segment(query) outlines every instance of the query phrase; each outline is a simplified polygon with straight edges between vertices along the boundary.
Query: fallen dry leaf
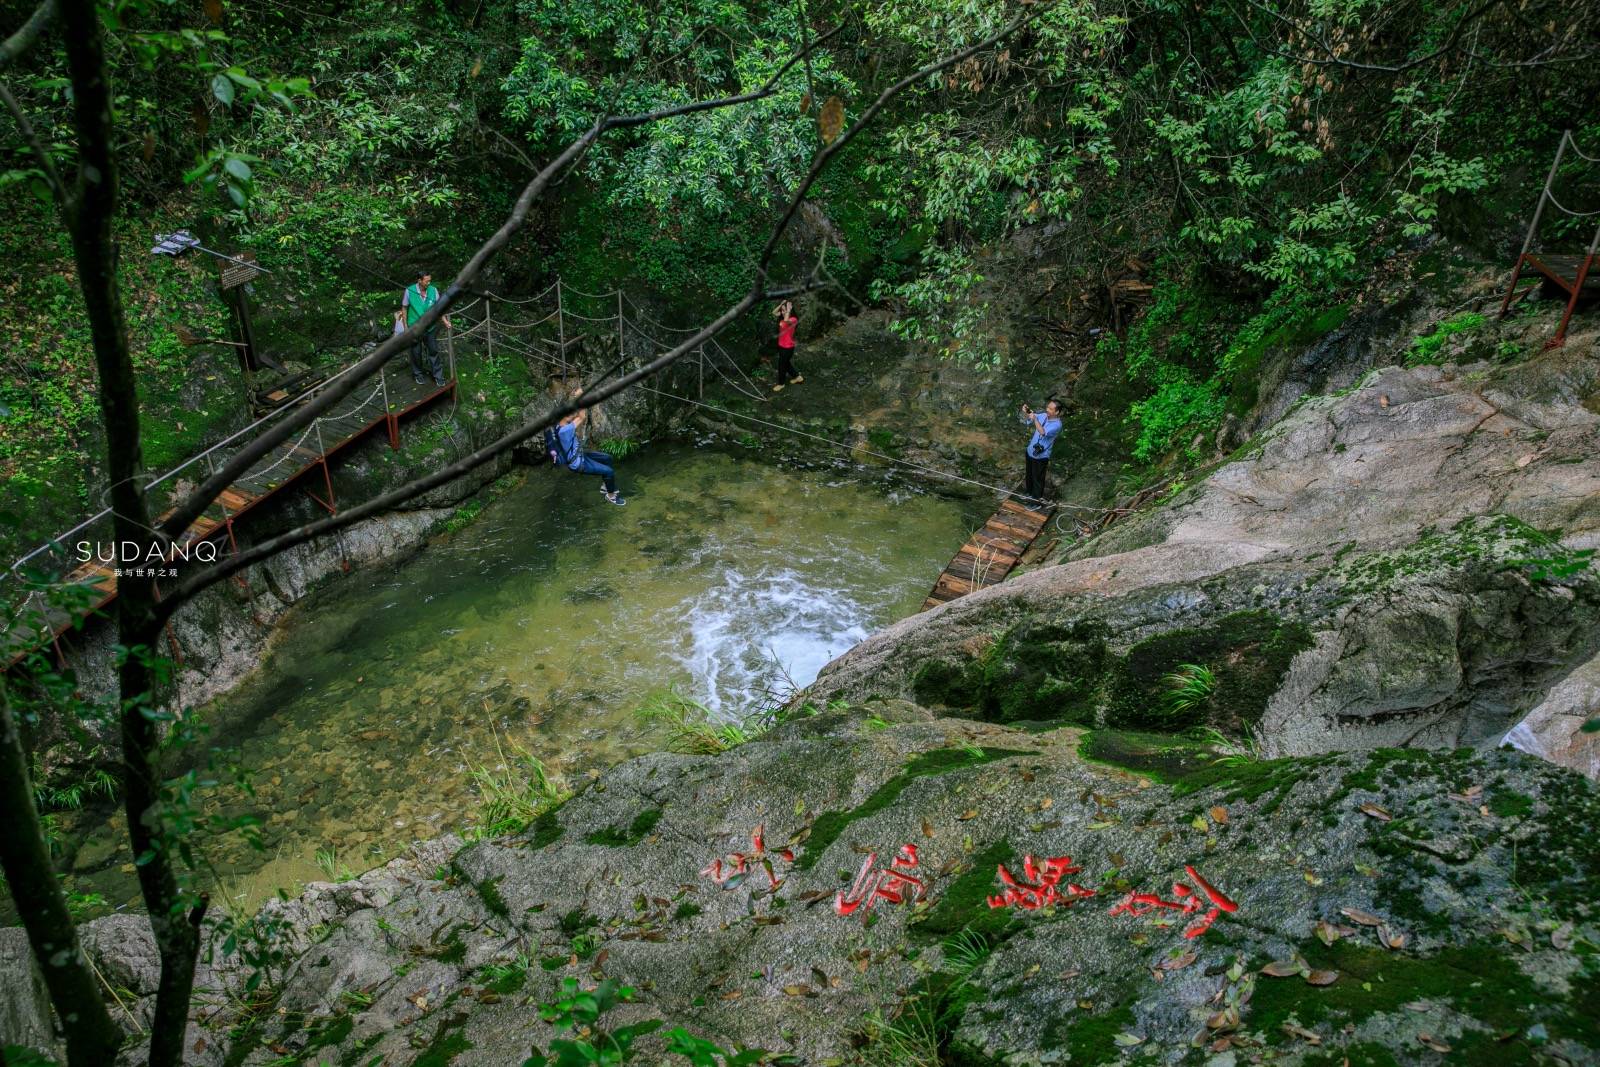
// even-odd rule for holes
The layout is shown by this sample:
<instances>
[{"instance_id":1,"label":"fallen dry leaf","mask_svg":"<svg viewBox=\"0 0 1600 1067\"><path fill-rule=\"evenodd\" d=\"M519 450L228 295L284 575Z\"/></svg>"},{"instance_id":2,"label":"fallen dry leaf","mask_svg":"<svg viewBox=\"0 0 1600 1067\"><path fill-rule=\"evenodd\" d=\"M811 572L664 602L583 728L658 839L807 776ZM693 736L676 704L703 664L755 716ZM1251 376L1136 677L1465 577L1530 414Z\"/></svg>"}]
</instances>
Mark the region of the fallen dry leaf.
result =
<instances>
[{"instance_id":1,"label":"fallen dry leaf","mask_svg":"<svg viewBox=\"0 0 1600 1067\"><path fill-rule=\"evenodd\" d=\"M811 992L810 987L803 984L792 984L784 986L783 991L787 996L805 996Z\"/></svg>"},{"instance_id":2,"label":"fallen dry leaf","mask_svg":"<svg viewBox=\"0 0 1600 1067\"><path fill-rule=\"evenodd\" d=\"M1043 811L1048 810L1053 804L1053 799L1047 796L1041 799L1038 806L1038 810Z\"/></svg>"},{"instance_id":3,"label":"fallen dry leaf","mask_svg":"<svg viewBox=\"0 0 1600 1067\"><path fill-rule=\"evenodd\" d=\"M1367 926L1380 926L1384 924L1384 920L1376 915L1351 907L1341 908L1341 913L1360 925Z\"/></svg>"},{"instance_id":4,"label":"fallen dry leaf","mask_svg":"<svg viewBox=\"0 0 1600 1067\"><path fill-rule=\"evenodd\" d=\"M958 816L958 821L968 821L977 817L978 813L976 809L969 809Z\"/></svg>"},{"instance_id":5,"label":"fallen dry leaf","mask_svg":"<svg viewBox=\"0 0 1600 1067\"><path fill-rule=\"evenodd\" d=\"M1360 805L1358 810L1370 817L1386 822L1392 820L1392 814L1382 807L1371 802L1367 802Z\"/></svg>"},{"instance_id":6,"label":"fallen dry leaf","mask_svg":"<svg viewBox=\"0 0 1600 1067\"><path fill-rule=\"evenodd\" d=\"M1219 805L1210 808L1209 813L1212 820L1219 824L1224 824L1228 823L1229 819L1228 813L1225 807Z\"/></svg>"},{"instance_id":7,"label":"fallen dry leaf","mask_svg":"<svg viewBox=\"0 0 1600 1067\"><path fill-rule=\"evenodd\" d=\"M1320 1045L1322 1038L1314 1032L1292 1023L1284 1023L1281 1028L1286 1033L1292 1036L1299 1037L1308 1043L1314 1045Z\"/></svg>"},{"instance_id":8,"label":"fallen dry leaf","mask_svg":"<svg viewBox=\"0 0 1600 1067\"><path fill-rule=\"evenodd\" d=\"M1213 1031L1230 1030L1238 1026L1240 1019L1240 1015L1237 1008L1230 1006L1211 1015L1207 1020L1206 1026Z\"/></svg>"},{"instance_id":9,"label":"fallen dry leaf","mask_svg":"<svg viewBox=\"0 0 1600 1067\"><path fill-rule=\"evenodd\" d=\"M1420 1033L1416 1036L1419 1042L1433 1051L1441 1053L1447 1053L1452 1051L1452 1046L1428 1033Z\"/></svg>"},{"instance_id":10,"label":"fallen dry leaf","mask_svg":"<svg viewBox=\"0 0 1600 1067\"><path fill-rule=\"evenodd\" d=\"M742 991L737 989L723 993L721 999L724 1001L731 1001L739 999L742 995Z\"/></svg>"},{"instance_id":11,"label":"fallen dry leaf","mask_svg":"<svg viewBox=\"0 0 1600 1067\"><path fill-rule=\"evenodd\" d=\"M934 836L934 829L931 823L927 820L923 820L922 825L922 831L924 836L930 838Z\"/></svg>"},{"instance_id":12,"label":"fallen dry leaf","mask_svg":"<svg viewBox=\"0 0 1600 1067\"><path fill-rule=\"evenodd\" d=\"M1315 924L1314 931L1317 938L1326 946L1330 946L1340 938L1341 934L1339 927L1324 920L1320 920Z\"/></svg>"},{"instance_id":13,"label":"fallen dry leaf","mask_svg":"<svg viewBox=\"0 0 1600 1067\"><path fill-rule=\"evenodd\" d=\"M1336 982L1339 976L1338 971L1328 970L1312 970L1306 976L1306 981L1313 986L1327 986Z\"/></svg>"},{"instance_id":14,"label":"fallen dry leaf","mask_svg":"<svg viewBox=\"0 0 1600 1067\"><path fill-rule=\"evenodd\" d=\"M1377 934L1379 942L1389 949L1396 950L1404 947L1408 937L1402 932L1396 931L1385 925L1378 928Z\"/></svg>"},{"instance_id":15,"label":"fallen dry leaf","mask_svg":"<svg viewBox=\"0 0 1600 1067\"><path fill-rule=\"evenodd\" d=\"M1165 960L1159 964L1160 969L1167 971L1174 971L1182 969L1195 962L1198 957L1197 952L1189 951L1178 957Z\"/></svg>"},{"instance_id":16,"label":"fallen dry leaf","mask_svg":"<svg viewBox=\"0 0 1600 1067\"><path fill-rule=\"evenodd\" d=\"M1274 977L1288 977L1300 974L1305 968L1303 964L1296 960L1281 960L1270 962L1261 968L1260 973Z\"/></svg>"},{"instance_id":17,"label":"fallen dry leaf","mask_svg":"<svg viewBox=\"0 0 1600 1067\"><path fill-rule=\"evenodd\" d=\"M832 144L842 131L844 120L844 110L841 100L836 96L830 96L823 105L818 117L819 131L824 142Z\"/></svg>"}]
</instances>

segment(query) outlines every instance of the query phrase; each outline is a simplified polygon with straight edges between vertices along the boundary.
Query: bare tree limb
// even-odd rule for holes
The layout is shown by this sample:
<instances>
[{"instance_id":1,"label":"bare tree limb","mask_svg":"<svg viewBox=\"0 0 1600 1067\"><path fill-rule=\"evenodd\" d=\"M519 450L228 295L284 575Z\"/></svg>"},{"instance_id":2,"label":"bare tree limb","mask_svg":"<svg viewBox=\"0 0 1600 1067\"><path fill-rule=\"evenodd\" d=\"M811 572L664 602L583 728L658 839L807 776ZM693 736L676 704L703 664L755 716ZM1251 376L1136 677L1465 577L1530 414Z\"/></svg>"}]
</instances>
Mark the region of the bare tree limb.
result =
<instances>
[{"instance_id":1,"label":"bare tree limb","mask_svg":"<svg viewBox=\"0 0 1600 1067\"><path fill-rule=\"evenodd\" d=\"M77 168L67 220L94 353L106 447L114 539L143 542L151 522L144 490L137 380L130 352L118 273L118 246L112 230L118 203L118 171L114 148L113 94L105 52L105 34L96 0L58 0L63 21L63 39L72 91L72 117L77 140ZM124 812L140 885L161 964L150 1030L149 1067L177 1067L182 1061L200 932L183 920L183 893L165 830L166 816L160 755L160 725L153 694L159 681L149 656L160 630L154 618L156 595L152 572L137 569L119 578L116 616L121 653L117 661Z\"/></svg>"},{"instance_id":2,"label":"bare tree limb","mask_svg":"<svg viewBox=\"0 0 1600 1067\"><path fill-rule=\"evenodd\" d=\"M52 21L56 12L56 0L42 0L24 25L0 43L0 71L26 52L37 40Z\"/></svg>"},{"instance_id":3,"label":"bare tree limb","mask_svg":"<svg viewBox=\"0 0 1600 1067\"><path fill-rule=\"evenodd\" d=\"M1245 19L1229 4L1229 10L1240 23L1257 48L1276 57L1321 67L1337 67L1375 73L1401 73L1432 62L1453 51L1462 31L1469 25L1506 0L1487 0L1463 15L1438 47L1426 54L1397 65L1367 64L1339 57L1334 47L1324 38L1311 32L1293 19L1257 0L1244 0L1253 8L1285 24L1314 42L1325 54L1325 58L1294 54L1270 47L1261 42Z\"/></svg>"},{"instance_id":4,"label":"bare tree limb","mask_svg":"<svg viewBox=\"0 0 1600 1067\"><path fill-rule=\"evenodd\" d=\"M71 199L53 160L20 104L4 83L0 81L0 100L4 103L30 147L50 189L64 213L72 211Z\"/></svg>"},{"instance_id":5,"label":"bare tree limb","mask_svg":"<svg viewBox=\"0 0 1600 1067\"><path fill-rule=\"evenodd\" d=\"M0 809L8 813L0 828L0 866L59 1019L73 1019L64 1029L68 1061L72 1066L113 1063L123 1035L110 1017L88 961L83 952L40 823L19 725L12 710L4 680L0 677Z\"/></svg>"},{"instance_id":6,"label":"bare tree limb","mask_svg":"<svg viewBox=\"0 0 1600 1067\"><path fill-rule=\"evenodd\" d=\"M161 534L176 540L219 495L260 459L346 396L447 314L488 263L524 225L530 209L557 176L584 153L599 137L613 129L637 127L671 118L757 101L775 93L783 76L804 58L804 51L792 55L760 88L742 94L675 106L639 114L602 117L544 168L525 186L506 221L474 254L442 294L440 300L404 332L384 340L337 381L222 464L160 525ZM810 42L809 48L818 48L838 33L838 27Z\"/></svg>"},{"instance_id":7,"label":"bare tree limb","mask_svg":"<svg viewBox=\"0 0 1600 1067\"><path fill-rule=\"evenodd\" d=\"M983 41L919 69L885 89L848 129L818 153L804 181L793 191L785 210L772 227L749 291L715 319L670 350L612 382L585 389L579 402L564 401L539 417L445 467L348 510L298 527L244 550L178 584L156 607L157 616L163 621L200 591L251 565L295 546L382 512L463 475L557 423L561 418L610 398L666 368L713 337L756 304L777 292L798 293L815 287L811 282L771 292L765 284L771 257L814 182L833 157L903 89L1002 40L1039 15L1049 5L1040 5ZM568 153L580 150L593 140L588 137L569 146ZM649 120L644 116L632 116L620 121L631 125ZM590 132L603 128L601 121ZM601 377L603 382L616 367Z\"/></svg>"},{"instance_id":8,"label":"bare tree limb","mask_svg":"<svg viewBox=\"0 0 1600 1067\"><path fill-rule=\"evenodd\" d=\"M808 172L794 192L782 217L770 234L757 265L757 286L766 285L767 272L780 240L812 186L833 157L853 139L867 123L871 122L891 98L910 85L959 62L1011 35L1050 8L1051 4L1037 4L994 34L977 43L907 75L884 90L849 127L817 154Z\"/></svg>"}]
</instances>

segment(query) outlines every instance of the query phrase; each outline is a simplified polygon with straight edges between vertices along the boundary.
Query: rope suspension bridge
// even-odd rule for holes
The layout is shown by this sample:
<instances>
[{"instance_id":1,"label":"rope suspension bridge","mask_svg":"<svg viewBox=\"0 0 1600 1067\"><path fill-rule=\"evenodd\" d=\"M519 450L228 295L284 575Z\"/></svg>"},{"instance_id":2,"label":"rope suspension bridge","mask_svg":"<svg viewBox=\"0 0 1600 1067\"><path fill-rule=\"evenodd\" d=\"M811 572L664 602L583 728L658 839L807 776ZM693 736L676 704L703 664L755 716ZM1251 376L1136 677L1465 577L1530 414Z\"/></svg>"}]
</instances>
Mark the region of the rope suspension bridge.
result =
<instances>
[{"instance_id":1,"label":"rope suspension bridge","mask_svg":"<svg viewBox=\"0 0 1600 1067\"><path fill-rule=\"evenodd\" d=\"M370 389L357 391L260 459L219 495L170 548L166 558L145 564L159 573L167 563L239 550L238 523L270 500L290 491L303 492L330 514L339 513L331 465L361 441L382 431L392 449L400 448L402 424L448 399L458 402L460 361L477 359L492 364L510 354L543 368L548 388L570 389L603 363L632 367L649 361L697 329L667 326L646 313L621 289L591 294L558 280L541 293L521 299L482 294L449 313L463 328L440 327L448 376L443 385L415 383L398 356L380 369ZM764 406L770 399L718 340L712 337L641 392L664 400L837 448L848 454L997 494L1003 504L960 550L929 593L924 609L1001 581L1056 515L1057 530L1078 538L1094 532L1132 507L1100 508L1063 504L1038 512L1022 506L1027 499L1014 488L979 481L854 443L834 440L768 418L727 409L704 399L708 380ZM111 509L106 507L14 560L1 577L26 590L12 597L14 623L0 638L0 662L14 663L31 650L50 643L62 659L60 640L83 617L101 610L116 599L119 557L108 537ZM187 491L272 426L355 369L353 360L265 415L145 483L152 506L165 519ZM63 609L45 591L62 585L78 587L81 602ZM241 573L232 579L249 594L248 578ZM1061 526L1069 514L1074 527Z\"/></svg>"}]
</instances>

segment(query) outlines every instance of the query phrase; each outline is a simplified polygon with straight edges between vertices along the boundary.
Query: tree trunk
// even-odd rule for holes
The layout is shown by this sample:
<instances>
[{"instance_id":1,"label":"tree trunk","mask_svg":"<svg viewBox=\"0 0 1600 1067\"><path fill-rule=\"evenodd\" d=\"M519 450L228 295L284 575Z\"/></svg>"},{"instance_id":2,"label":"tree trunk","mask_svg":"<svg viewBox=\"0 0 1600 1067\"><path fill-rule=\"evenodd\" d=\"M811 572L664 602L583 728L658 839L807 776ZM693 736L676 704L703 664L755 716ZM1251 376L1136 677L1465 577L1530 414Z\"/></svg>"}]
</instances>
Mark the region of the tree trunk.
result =
<instances>
[{"instance_id":1,"label":"tree trunk","mask_svg":"<svg viewBox=\"0 0 1600 1067\"><path fill-rule=\"evenodd\" d=\"M103 33L94 0L60 0L79 153L78 172L69 217L75 258L92 337L108 451L108 475L115 541L149 546L155 538L144 492L137 391L117 277L117 247L111 230L117 207L117 169L113 151L112 93L105 61ZM188 916L164 825L158 752L160 715L152 666L159 629L155 621L155 588L148 570L124 568L119 576L116 605L121 655L119 678L125 812L138 875L162 965L151 1032L150 1067L175 1067L180 1064L199 940L198 914Z\"/></svg>"},{"instance_id":2,"label":"tree trunk","mask_svg":"<svg viewBox=\"0 0 1600 1067\"><path fill-rule=\"evenodd\" d=\"M111 1019L81 946L45 843L44 834L34 803L27 761L18 723L13 715L4 685L0 683L0 809L9 814L0 824L0 862L14 903L22 919L34 957L39 963L52 1003L65 1035L68 1063L74 1067L101 1067L112 1062L124 1036Z\"/></svg>"}]
</instances>

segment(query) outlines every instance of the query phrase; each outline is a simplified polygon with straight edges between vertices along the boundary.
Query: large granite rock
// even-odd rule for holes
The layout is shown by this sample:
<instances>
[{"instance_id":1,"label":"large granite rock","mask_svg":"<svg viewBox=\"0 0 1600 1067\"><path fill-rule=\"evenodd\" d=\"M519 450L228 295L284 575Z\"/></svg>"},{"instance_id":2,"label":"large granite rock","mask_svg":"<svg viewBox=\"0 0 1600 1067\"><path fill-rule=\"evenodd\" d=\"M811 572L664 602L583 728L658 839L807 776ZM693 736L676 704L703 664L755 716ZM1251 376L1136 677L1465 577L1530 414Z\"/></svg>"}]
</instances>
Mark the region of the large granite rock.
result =
<instances>
[{"instance_id":1,"label":"large granite rock","mask_svg":"<svg viewBox=\"0 0 1600 1067\"><path fill-rule=\"evenodd\" d=\"M1492 747L1600 647L1600 572L1585 555L1600 542L1600 419L1579 402L1597 396L1597 368L1576 353L1554 353L1510 370L1386 367L1344 394L1304 400L1272 430L1174 498L1014 579L902 621L862 643L824 670L809 699L906 696L999 721L1067 716L1086 724L1166 728L1199 725L1254 731L1267 754L1304 754L1392 745ZM1209 668L1218 679L1212 698L1180 715L1163 708L1162 678L1190 663ZM1578 751L1546 729L1541 753Z\"/></svg>"},{"instance_id":2,"label":"large granite rock","mask_svg":"<svg viewBox=\"0 0 1600 1067\"><path fill-rule=\"evenodd\" d=\"M1206 746L1153 735L943 719L906 702L802 714L766 737L720 756L649 755L618 766L521 835L456 847L447 841L349 883L319 886L262 914L282 954L267 968L269 1001L241 994L249 969L236 957L213 957L197 1001L193 1062L511 1065L560 1034L539 1016L569 978L588 988L608 977L636 988L636 998L601 1019L605 1028L657 1018L728 1047L761 1048L803 1064L1204 1062L1219 1052L1280 1063L1437 1063L1441 1046L1470 1061L1594 1063L1600 1055L1595 967L1598 794L1582 776L1516 752L1391 750L1221 764ZM1000 863L1022 880L1027 857L1073 857L1058 887L1065 901L1044 908L990 907ZM889 899L844 917L834 907L870 860L882 872L913 845L922 900ZM147 943L123 918L92 923L85 939L103 972L145 992ZM1128 896L1182 904L1178 882L1202 894L1201 878L1237 908L1191 939L1193 915ZM759 825L777 889L758 860L719 887L706 869L752 849ZM648 1043L638 1062L685 1062Z\"/></svg>"}]
</instances>

